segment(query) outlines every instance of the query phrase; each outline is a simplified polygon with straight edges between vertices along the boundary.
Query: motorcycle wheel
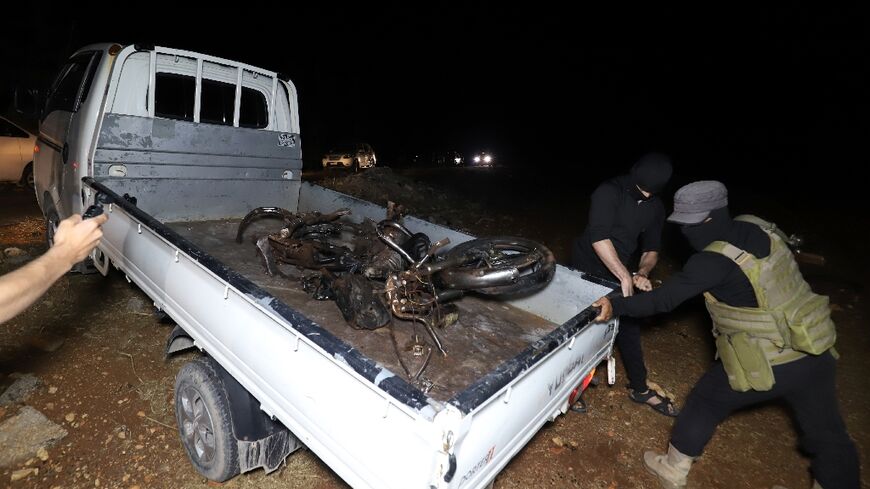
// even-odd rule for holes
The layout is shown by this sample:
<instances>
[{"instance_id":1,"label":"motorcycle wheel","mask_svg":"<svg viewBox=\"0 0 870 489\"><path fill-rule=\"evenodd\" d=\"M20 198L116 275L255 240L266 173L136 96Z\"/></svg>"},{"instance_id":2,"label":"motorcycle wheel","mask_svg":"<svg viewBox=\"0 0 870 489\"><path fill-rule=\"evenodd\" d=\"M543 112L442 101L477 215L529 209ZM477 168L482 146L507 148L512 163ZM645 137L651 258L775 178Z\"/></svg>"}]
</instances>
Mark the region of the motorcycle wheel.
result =
<instances>
[{"instance_id":1,"label":"motorcycle wheel","mask_svg":"<svg viewBox=\"0 0 870 489\"><path fill-rule=\"evenodd\" d=\"M458 265L444 269L439 275L439 279L447 288L470 290L484 295L497 296L511 296L530 295L544 288L552 279L555 272L556 261L552 252L540 243L525 238L506 236L473 239L457 245L447 252L445 258L449 261L456 261Z\"/></svg>"}]
</instances>

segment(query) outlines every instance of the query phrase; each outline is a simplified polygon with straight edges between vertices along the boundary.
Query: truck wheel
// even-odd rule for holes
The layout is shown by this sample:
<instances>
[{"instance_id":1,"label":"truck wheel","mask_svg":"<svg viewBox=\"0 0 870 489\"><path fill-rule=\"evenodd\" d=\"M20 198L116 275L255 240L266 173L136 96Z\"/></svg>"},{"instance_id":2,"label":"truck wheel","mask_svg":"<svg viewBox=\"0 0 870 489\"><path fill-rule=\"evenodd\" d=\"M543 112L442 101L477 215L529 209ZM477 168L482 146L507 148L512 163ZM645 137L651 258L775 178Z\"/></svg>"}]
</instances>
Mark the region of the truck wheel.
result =
<instances>
[{"instance_id":1,"label":"truck wheel","mask_svg":"<svg viewBox=\"0 0 870 489\"><path fill-rule=\"evenodd\" d=\"M237 442L233 432L229 403L226 391L215 368L214 360L206 357L185 364L178 373L175 384L175 408L177 424L182 443L192 464L201 475L213 481L224 482L240 473Z\"/></svg>"}]
</instances>

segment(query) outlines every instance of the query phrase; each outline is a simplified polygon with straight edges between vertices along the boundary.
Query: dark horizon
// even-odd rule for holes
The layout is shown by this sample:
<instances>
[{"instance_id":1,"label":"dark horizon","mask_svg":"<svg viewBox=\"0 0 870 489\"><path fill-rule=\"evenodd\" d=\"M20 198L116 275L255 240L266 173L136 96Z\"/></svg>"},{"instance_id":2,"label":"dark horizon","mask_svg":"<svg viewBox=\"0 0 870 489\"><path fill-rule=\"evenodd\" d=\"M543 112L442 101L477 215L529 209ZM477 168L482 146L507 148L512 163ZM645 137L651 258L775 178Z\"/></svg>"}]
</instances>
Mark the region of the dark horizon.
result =
<instances>
[{"instance_id":1,"label":"dark horizon","mask_svg":"<svg viewBox=\"0 0 870 489\"><path fill-rule=\"evenodd\" d=\"M151 23L119 27L95 18L41 20L30 44L16 41L26 33L4 31L3 59L8 61L0 82L0 104L7 105L15 85L44 88L61 62L79 47L95 42L156 44L201 52L274 70L291 79L298 88L305 165L317 165L324 150L345 140L371 142L384 164L398 164L426 151L455 149L466 155L483 148L495 154L499 164L567 169L586 164L624 170L643 152L655 150L672 154L679 173L702 178L755 172L794 184L838 181L830 172L847 172L862 162L855 143L867 133L860 100L865 92L867 48L862 38L860 16L847 9L824 9L757 7L751 11L696 11L645 9L614 13L595 11L534 13L520 8L477 6L386 7L328 11L284 10L274 20L222 25L173 18L158 26ZM825 170L816 174L795 171L806 166Z\"/></svg>"}]
</instances>

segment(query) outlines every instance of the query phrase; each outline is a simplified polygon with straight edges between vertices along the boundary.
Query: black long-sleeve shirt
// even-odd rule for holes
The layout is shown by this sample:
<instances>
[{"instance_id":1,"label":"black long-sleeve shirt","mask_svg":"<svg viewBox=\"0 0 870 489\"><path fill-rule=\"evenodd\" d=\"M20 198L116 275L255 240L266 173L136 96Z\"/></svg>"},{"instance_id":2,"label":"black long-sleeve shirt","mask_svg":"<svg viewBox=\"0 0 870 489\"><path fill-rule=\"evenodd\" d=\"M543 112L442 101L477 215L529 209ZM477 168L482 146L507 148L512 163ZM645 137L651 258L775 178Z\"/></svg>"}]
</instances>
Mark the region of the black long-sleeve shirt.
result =
<instances>
[{"instance_id":1,"label":"black long-sleeve shirt","mask_svg":"<svg viewBox=\"0 0 870 489\"><path fill-rule=\"evenodd\" d=\"M664 207L659 197L644 198L628 175L610 179L602 184L592 193L588 224L583 233L574 243L574 266L586 272L606 278L612 276L595 251L591 244L608 238L612 243L621 262L626 265L640 243L641 251L659 251L661 243L661 237L665 213Z\"/></svg>"},{"instance_id":2,"label":"black long-sleeve shirt","mask_svg":"<svg viewBox=\"0 0 870 489\"><path fill-rule=\"evenodd\" d=\"M756 296L749 280L736 263L720 253L701 251L691 256L681 271L673 275L660 287L649 292L639 293L627 298L615 297L611 299L614 316L644 317L658 313L671 311L683 302L690 298L708 291L718 300L734 307L758 307ZM767 257L770 253L770 237L756 225L740 221L732 221L724 235L713 239L727 241L759 258Z\"/></svg>"}]
</instances>

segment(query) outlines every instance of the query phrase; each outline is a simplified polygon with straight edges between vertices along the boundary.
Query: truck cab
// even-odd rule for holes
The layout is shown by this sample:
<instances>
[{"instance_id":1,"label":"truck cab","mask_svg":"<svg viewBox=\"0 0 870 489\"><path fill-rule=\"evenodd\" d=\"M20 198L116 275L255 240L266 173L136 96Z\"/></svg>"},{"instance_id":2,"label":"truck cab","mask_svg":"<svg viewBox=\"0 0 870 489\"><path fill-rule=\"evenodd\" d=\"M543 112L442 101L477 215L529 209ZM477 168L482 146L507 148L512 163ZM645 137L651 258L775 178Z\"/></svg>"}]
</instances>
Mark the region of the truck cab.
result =
<instances>
[{"instance_id":1,"label":"truck cab","mask_svg":"<svg viewBox=\"0 0 870 489\"><path fill-rule=\"evenodd\" d=\"M280 80L276 73L240 63L188 51L158 47L107 43L87 46L75 52L61 69L50 89L41 115L34 167L37 200L51 228L61 219L83 210L82 178L88 176L125 178L146 181L169 177L190 180L203 180L187 171L191 155L185 152L185 139L199 137L207 131L219 138L237 138L237 149L257 156L251 145L270 146L287 149L281 154L290 160L284 172L270 172L269 179L298 179L301 157L296 89L289 81ZM250 165L235 169L233 155L217 154L207 160L200 149L197 164L213 166L214 174L222 179L264 177L263 172L255 172ZM112 132L113 137L130 137L136 140L116 142L130 143L142 151L132 160L126 159L119 148L127 146L108 141L101 150L103 158L95 164L101 130L112 131L104 124L121 124L127 128ZM174 134L177 147L167 147L167 134ZM255 137L257 132L274 137Z\"/></svg>"}]
</instances>

